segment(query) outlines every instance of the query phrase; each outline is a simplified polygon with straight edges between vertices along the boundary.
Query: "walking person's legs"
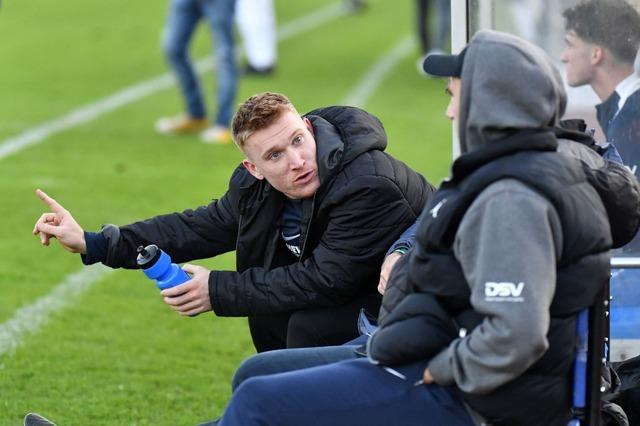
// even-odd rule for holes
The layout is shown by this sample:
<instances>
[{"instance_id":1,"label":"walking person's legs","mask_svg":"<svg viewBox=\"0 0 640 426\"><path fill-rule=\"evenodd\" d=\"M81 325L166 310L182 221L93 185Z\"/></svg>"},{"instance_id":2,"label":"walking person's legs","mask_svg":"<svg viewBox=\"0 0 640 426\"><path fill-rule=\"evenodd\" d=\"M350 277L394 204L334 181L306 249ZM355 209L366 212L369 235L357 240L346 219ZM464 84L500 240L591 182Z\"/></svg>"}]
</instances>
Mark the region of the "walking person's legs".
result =
<instances>
[{"instance_id":1,"label":"walking person's legs","mask_svg":"<svg viewBox=\"0 0 640 426\"><path fill-rule=\"evenodd\" d=\"M184 116L160 119L156 124L156 130L165 134L174 134L198 132L207 127L206 110L198 79L194 71L189 55L189 45L196 27L202 15L198 0L171 0L163 34L162 47L168 62L175 76L183 98L186 112Z\"/></svg>"},{"instance_id":2,"label":"walking person's legs","mask_svg":"<svg viewBox=\"0 0 640 426\"><path fill-rule=\"evenodd\" d=\"M202 134L202 141L212 143L224 143L232 141L229 129L233 113L237 86L238 75L235 57L235 47L233 27L235 8L235 0L201 0L203 11L212 32L215 55L216 73L216 95L217 111L214 122L214 126Z\"/></svg>"}]
</instances>

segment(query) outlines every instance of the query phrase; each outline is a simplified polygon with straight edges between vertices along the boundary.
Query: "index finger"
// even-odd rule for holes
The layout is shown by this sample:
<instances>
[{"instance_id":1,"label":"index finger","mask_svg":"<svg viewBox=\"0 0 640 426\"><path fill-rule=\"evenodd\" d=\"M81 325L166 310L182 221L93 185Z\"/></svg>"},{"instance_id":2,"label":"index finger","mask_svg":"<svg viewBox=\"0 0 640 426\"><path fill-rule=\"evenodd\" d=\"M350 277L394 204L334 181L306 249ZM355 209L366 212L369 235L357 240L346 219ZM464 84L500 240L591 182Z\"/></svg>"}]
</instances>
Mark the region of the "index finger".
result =
<instances>
[{"instance_id":1,"label":"index finger","mask_svg":"<svg viewBox=\"0 0 640 426\"><path fill-rule=\"evenodd\" d=\"M39 189L36 190L36 195L46 204L47 204L54 213L62 213L64 210L64 208L52 198L49 196L43 191Z\"/></svg>"}]
</instances>

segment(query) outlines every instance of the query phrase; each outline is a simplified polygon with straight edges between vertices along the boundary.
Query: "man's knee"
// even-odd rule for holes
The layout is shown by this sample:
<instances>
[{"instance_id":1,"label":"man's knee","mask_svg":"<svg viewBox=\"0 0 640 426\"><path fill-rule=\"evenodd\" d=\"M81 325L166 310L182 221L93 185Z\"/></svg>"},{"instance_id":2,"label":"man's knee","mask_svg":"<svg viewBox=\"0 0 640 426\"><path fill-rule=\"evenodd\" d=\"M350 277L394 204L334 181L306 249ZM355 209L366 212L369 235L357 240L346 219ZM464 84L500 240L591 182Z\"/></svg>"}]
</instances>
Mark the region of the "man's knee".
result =
<instances>
[{"instance_id":1,"label":"man's knee","mask_svg":"<svg viewBox=\"0 0 640 426\"><path fill-rule=\"evenodd\" d=\"M287 348L312 347L325 345L326 335L329 332L330 324L327 324L327 312L324 310L313 309L311 310L303 310L295 312L290 317L287 330Z\"/></svg>"},{"instance_id":2,"label":"man's knee","mask_svg":"<svg viewBox=\"0 0 640 426\"><path fill-rule=\"evenodd\" d=\"M277 411L278 404L273 399L278 395L278 390L273 388L273 382L264 377L254 377L248 379L241 383L234 393L229 405L225 411L224 417L224 421L230 424L260 424L260 420L268 419L273 420L277 413L272 411Z\"/></svg>"},{"instance_id":3,"label":"man's knee","mask_svg":"<svg viewBox=\"0 0 640 426\"><path fill-rule=\"evenodd\" d=\"M239 386L247 380L253 377L256 377L273 373L270 363L270 359L274 358L270 355L276 351L272 351L254 355L244 360L238 368L235 373L232 380L232 392L235 392Z\"/></svg>"},{"instance_id":4,"label":"man's knee","mask_svg":"<svg viewBox=\"0 0 640 426\"><path fill-rule=\"evenodd\" d=\"M283 315L261 316L252 316L248 317L249 327L252 339L255 347L258 352L264 352L278 349L282 349L286 347L286 336L289 317L288 313Z\"/></svg>"},{"instance_id":5,"label":"man's knee","mask_svg":"<svg viewBox=\"0 0 640 426\"><path fill-rule=\"evenodd\" d=\"M169 37L166 37L162 43L162 49L167 60L173 63L176 62L182 61L187 59L187 45L182 45L176 42Z\"/></svg>"}]
</instances>

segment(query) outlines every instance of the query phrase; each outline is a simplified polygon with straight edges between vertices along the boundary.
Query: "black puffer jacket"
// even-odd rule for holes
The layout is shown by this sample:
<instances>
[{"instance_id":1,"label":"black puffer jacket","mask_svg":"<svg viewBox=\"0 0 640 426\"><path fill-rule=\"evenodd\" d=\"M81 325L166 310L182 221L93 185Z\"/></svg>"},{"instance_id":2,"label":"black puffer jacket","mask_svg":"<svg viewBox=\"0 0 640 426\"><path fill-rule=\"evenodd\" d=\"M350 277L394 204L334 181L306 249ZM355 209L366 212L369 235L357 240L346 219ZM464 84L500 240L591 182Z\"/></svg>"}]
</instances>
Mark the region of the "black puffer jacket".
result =
<instances>
[{"instance_id":1,"label":"black puffer jacket","mask_svg":"<svg viewBox=\"0 0 640 426\"><path fill-rule=\"evenodd\" d=\"M523 133L526 146L515 137L512 142L507 140L458 158L462 160L474 154L485 154L491 160L480 166L469 167L468 175L454 172L452 179L443 185L426 208L431 212L446 203L437 214L424 215L417 233L417 242L407 262L398 265L405 268L406 281L397 283L410 293L395 306L384 305L391 310L381 321L381 327L369 340L369 356L385 364L402 364L432 357L440 353L458 336L464 339L467 334L474 336L486 329L487 314L471 303L471 290L463 270L464 263L453 254L453 243L460 222L476 199L492 183L507 179L517 179L544 196L552 204L562 226L562 249L557 260L553 300L549 308L550 322L545 332L548 345L519 375L488 391L484 389L467 390L457 383L467 404L493 424L523 424L527 418L527 424L565 424L570 403L566 398L569 394L568 379L574 356L575 314L592 304L608 280L609 249L611 241L605 209L599 197L587 178L582 166L576 159L551 151L543 151L557 145L552 134L536 136ZM485 300L494 299L506 309L523 310L527 305L504 305L505 296L516 302L521 291L497 293L494 288L506 283L488 282L483 287ZM506 149L521 147L517 153L491 153L489 147ZM454 163L454 170L463 169L461 161ZM521 289L530 282L524 279L518 285ZM430 364L430 369L434 374L440 370Z\"/></svg>"},{"instance_id":2,"label":"black puffer jacket","mask_svg":"<svg viewBox=\"0 0 640 426\"><path fill-rule=\"evenodd\" d=\"M602 154L602 149L590 135L585 133L586 125L582 119L561 121L560 126L553 128L554 132L560 143L558 150L581 160L588 180L598 193L608 213L613 243L613 248L619 248L630 242L636 234L640 225L640 186L634 175L624 165L602 159L594 154Z\"/></svg>"},{"instance_id":3,"label":"black puffer jacket","mask_svg":"<svg viewBox=\"0 0 640 426\"><path fill-rule=\"evenodd\" d=\"M559 150L572 157L579 159L589 183L594 187L601 199L608 215L613 244L612 248L619 248L631 241L636 234L640 225L640 185L631 172L623 165L602 159L597 152L599 148L594 139L583 131L585 127L582 120L562 121L562 127L553 128L554 133L558 139L560 144ZM401 259L395 267L383 298L380 312L379 323L388 315L392 307L397 305L404 299L408 292L405 282L406 269L403 265L405 259ZM412 351L409 346L404 345L403 350L414 354L419 351ZM424 342L425 345L437 344L433 342ZM445 331L451 324L443 325Z\"/></svg>"},{"instance_id":4,"label":"black puffer jacket","mask_svg":"<svg viewBox=\"0 0 640 426\"><path fill-rule=\"evenodd\" d=\"M377 118L357 108L345 107L329 107L310 112L306 116L312 123L317 146L318 173L321 185L314 197L303 201L304 216L301 231L302 251L300 259L296 259L284 246L280 233L280 224L284 195L274 189L264 180L257 180L240 165L232 175L227 193L222 198L197 209L157 217L118 228L110 225L102 231L110 243L105 264L114 267L135 268L136 246L154 243L167 252L176 263L212 257L236 249L237 271L212 271L209 280L210 297L215 313L222 316L260 315L342 304L361 294L375 292L382 260L387 249L404 230L415 221L434 189L422 176L384 152L387 141L383 126Z\"/></svg>"}]
</instances>

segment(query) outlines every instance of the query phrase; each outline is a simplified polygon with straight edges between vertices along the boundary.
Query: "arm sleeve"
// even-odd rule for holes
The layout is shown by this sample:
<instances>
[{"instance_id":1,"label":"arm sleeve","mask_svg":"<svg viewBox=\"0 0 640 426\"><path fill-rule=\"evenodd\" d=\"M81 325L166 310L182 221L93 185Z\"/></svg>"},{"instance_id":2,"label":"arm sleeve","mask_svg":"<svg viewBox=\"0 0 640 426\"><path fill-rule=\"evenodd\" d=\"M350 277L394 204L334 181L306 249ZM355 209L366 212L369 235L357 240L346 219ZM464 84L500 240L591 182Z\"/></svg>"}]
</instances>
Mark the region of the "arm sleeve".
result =
<instances>
[{"instance_id":1,"label":"arm sleeve","mask_svg":"<svg viewBox=\"0 0 640 426\"><path fill-rule=\"evenodd\" d=\"M137 247L141 245L155 244L169 255L173 262L180 263L197 259L209 258L222 253L234 250L237 238L238 222L238 189L231 187L220 200L214 200L206 206L201 206L194 210L186 210L181 213L162 215L121 227L106 225L101 232L108 243L106 255L102 261L105 265L113 267L136 268ZM234 175L238 174L238 168Z\"/></svg>"},{"instance_id":2,"label":"arm sleeve","mask_svg":"<svg viewBox=\"0 0 640 426\"><path fill-rule=\"evenodd\" d=\"M108 248L108 242L104 235L100 232L86 232L85 230L84 234L86 245L86 254L81 256L82 262L86 265L90 265L95 263L102 262L106 259L106 255Z\"/></svg>"},{"instance_id":3,"label":"arm sleeve","mask_svg":"<svg viewBox=\"0 0 640 426\"><path fill-rule=\"evenodd\" d=\"M419 221L419 217L410 227L405 230L402 234L391 246L385 255L387 256L395 251L399 250L405 253L414 245L416 232L420 219Z\"/></svg>"},{"instance_id":4,"label":"arm sleeve","mask_svg":"<svg viewBox=\"0 0 640 426\"><path fill-rule=\"evenodd\" d=\"M454 340L449 347L434 357L429 364L429 369L436 382L443 385L455 384L466 393L487 393L517 377L545 353L548 347L547 334L550 321L549 308L555 292L556 276L556 260L561 250L561 230L559 218L555 209L545 198L519 182L508 180L491 185L476 199L463 218L454 242L454 254L461 264L471 291L471 304L476 311L486 317L482 323L465 337Z\"/></svg>"},{"instance_id":5,"label":"arm sleeve","mask_svg":"<svg viewBox=\"0 0 640 426\"><path fill-rule=\"evenodd\" d=\"M582 144L566 140L559 139L558 151L572 158L576 158L580 160L588 180L592 187L596 189L606 209L609 220L613 241L613 247L618 248L630 242L636 234L640 225L640 187L634 174L625 166L613 158L609 158L606 154L612 150L618 155L614 147L611 143L603 156L610 161L605 161L594 151Z\"/></svg>"},{"instance_id":6,"label":"arm sleeve","mask_svg":"<svg viewBox=\"0 0 640 426\"><path fill-rule=\"evenodd\" d=\"M636 178L626 167L614 162L608 161L600 168L596 169L585 167L585 172L590 184L595 188L604 204L609 218L614 248L620 247L630 242L636 234L640 225L640 187Z\"/></svg>"},{"instance_id":7,"label":"arm sleeve","mask_svg":"<svg viewBox=\"0 0 640 426\"><path fill-rule=\"evenodd\" d=\"M297 263L269 270L259 267L251 268L241 273L226 271L213 271L210 276L210 296L215 314L223 316L261 315L313 307L331 306L344 303L363 291L374 291L383 257L388 248L403 230L415 221L417 215L396 183L385 177L365 176L354 179L330 196L332 207L328 214L327 225L309 256ZM308 232L314 232L312 221Z\"/></svg>"}]
</instances>

